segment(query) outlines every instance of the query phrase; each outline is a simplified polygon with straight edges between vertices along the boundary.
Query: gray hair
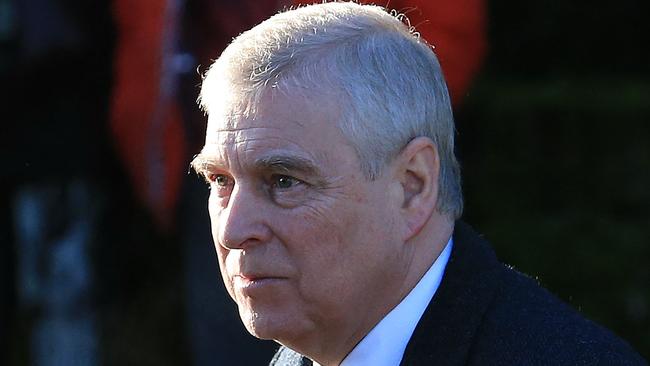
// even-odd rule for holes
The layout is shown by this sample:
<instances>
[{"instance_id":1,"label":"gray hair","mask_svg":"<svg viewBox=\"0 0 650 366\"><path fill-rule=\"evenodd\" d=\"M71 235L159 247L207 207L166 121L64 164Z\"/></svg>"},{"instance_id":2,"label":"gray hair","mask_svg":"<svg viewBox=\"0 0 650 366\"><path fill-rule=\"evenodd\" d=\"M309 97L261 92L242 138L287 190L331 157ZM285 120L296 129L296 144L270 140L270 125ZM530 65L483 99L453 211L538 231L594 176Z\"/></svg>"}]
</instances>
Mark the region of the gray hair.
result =
<instances>
[{"instance_id":1,"label":"gray hair","mask_svg":"<svg viewBox=\"0 0 650 366\"><path fill-rule=\"evenodd\" d=\"M355 148L361 163L361 168L367 179L374 179L380 175L384 167L413 139L421 136L430 138L436 146L440 159L439 189L437 211L456 219L461 215L463 206L459 165L454 154L454 122L447 87L438 61L430 46L404 21L404 15L389 13L382 7L345 2L332 2L302 7L277 14L236 38L206 73L199 98L202 108L207 112L228 106L246 115L255 113L255 106L264 92L272 89L285 90L301 90L325 94L335 90L342 93L338 101L342 108L339 128Z\"/></svg>"}]
</instances>

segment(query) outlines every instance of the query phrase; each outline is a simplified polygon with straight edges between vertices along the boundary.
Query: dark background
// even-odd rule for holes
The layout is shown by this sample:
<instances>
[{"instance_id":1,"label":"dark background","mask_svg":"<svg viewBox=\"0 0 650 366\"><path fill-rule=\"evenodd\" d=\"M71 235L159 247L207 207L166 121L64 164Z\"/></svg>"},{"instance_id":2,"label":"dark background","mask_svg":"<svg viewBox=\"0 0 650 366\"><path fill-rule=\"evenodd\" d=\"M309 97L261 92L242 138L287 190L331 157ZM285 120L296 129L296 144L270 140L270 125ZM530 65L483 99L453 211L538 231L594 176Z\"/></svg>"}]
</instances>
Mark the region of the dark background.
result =
<instances>
[{"instance_id":1,"label":"dark background","mask_svg":"<svg viewBox=\"0 0 650 366\"><path fill-rule=\"evenodd\" d=\"M649 2L640 0L523 2L499 0L489 3L488 55L480 75L457 112L458 150L463 169L466 210L464 219L486 235L503 261L539 279L541 283L590 318L606 326L630 342L645 358L650 358L650 104L650 45ZM108 208L103 230L95 255L99 277L96 300L100 313L102 352L105 364L171 365L188 363L189 353L184 330L182 270L177 233L159 233L143 208L139 206L113 153L106 129L114 37L108 2L63 1L82 21L85 39L73 41L75 52L47 54L47 60L33 54L18 56L23 36L13 33L6 0L0 0L0 86L2 101L1 133L0 216L2 311L0 326L0 363L23 365L29 359L27 339L36 310L23 311L15 304L15 253L11 206L12 195L18 186L82 175L95 182L105 194L101 199ZM80 144L68 145L50 137L63 134Z\"/></svg>"},{"instance_id":2,"label":"dark background","mask_svg":"<svg viewBox=\"0 0 650 366\"><path fill-rule=\"evenodd\" d=\"M493 244L501 260L537 278L541 283L588 317L610 328L627 340L646 358L650 358L650 50L649 3L645 1L623 0L619 1L552 1L538 2L494 1L489 4L489 54L482 72L457 116L461 164L463 168L466 205L465 220L476 226Z\"/></svg>"}]
</instances>

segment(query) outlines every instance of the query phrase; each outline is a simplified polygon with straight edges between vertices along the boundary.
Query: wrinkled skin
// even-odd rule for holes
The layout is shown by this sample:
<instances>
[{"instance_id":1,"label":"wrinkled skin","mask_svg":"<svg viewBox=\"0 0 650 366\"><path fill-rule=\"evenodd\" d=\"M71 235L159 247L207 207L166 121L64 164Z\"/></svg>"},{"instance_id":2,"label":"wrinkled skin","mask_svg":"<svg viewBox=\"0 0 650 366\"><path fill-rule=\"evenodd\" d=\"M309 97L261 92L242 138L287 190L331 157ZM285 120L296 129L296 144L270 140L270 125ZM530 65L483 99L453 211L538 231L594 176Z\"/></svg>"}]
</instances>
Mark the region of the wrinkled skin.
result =
<instances>
[{"instance_id":1,"label":"wrinkled skin","mask_svg":"<svg viewBox=\"0 0 650 366\"><path fill-rule=\"evenodd\" d=\"M357 154L335 124L339 117L336 104L331 101L279 92L265 95L260 103L255 117L226 121L230 111L210 110L205 148L196 160L211 187L209 206L213 236L223 279L230 295L237 303L242 321L250 333L260 338L273 339L305 353L335 355L339 362L354 346L410 289L404 283L414 252L401 240L404 231L399 212L404 197L399 182L395 178L389 165L378 179L369 182L362 174Z\"/></svg>"}]
</instances>

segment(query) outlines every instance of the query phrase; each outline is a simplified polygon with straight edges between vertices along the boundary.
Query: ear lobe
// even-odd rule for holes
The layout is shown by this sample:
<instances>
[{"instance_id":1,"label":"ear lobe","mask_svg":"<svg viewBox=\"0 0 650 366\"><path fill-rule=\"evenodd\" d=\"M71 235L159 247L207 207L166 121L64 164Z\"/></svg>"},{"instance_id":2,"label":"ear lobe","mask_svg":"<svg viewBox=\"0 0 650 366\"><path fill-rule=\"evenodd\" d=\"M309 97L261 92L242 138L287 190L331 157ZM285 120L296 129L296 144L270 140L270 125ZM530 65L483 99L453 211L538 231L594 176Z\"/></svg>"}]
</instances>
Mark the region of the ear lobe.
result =
<instances>
[{"instance_id":1,"label":"ear lobe","mask_svg":"<svg viewBox=\"0 0 650 366\"><path fill-rule=\"evenodd\" d=\"M407 227L405 241L418 234L426 224L436 208L438 192L439 158L436 147L430 139L425 137L418 137L410 142L400 153L400 179L404 193L404 200L402 204L402 214Z\"/></svg>"}]
</instances>

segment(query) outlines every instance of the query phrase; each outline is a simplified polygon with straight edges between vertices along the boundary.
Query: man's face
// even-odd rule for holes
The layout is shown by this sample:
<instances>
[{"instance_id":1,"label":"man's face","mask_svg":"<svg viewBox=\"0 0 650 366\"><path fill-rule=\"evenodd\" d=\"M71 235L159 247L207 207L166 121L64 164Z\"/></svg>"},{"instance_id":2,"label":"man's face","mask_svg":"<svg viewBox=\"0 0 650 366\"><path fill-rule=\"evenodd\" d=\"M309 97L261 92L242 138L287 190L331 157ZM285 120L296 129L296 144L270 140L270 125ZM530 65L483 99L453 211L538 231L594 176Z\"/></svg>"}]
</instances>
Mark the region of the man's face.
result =
<instances>
[{"instance_id":1,"label":"man's face","mask_svg":"<svg viewBox=\"0 0 650 366\"><path fill-rule=\"evenodd\" d=\"M389 165L380 179L367 181L361 171L357 155L336 125L340 114L335 103L296 95L275 93L262 99L255 118L241 118L226 128L223 112L211 110L205 146L201 154L206 163L204 172L211 185L209 205L213 237L224 282L230 294L238 305L241 318L250 333L261 338L274 339L286 344L341 335L363 335L376 313L386 313L381 302L402 285L405 262L400 234L396 228L400 206L398 190Z\"/></svg>"}]
</instances>

